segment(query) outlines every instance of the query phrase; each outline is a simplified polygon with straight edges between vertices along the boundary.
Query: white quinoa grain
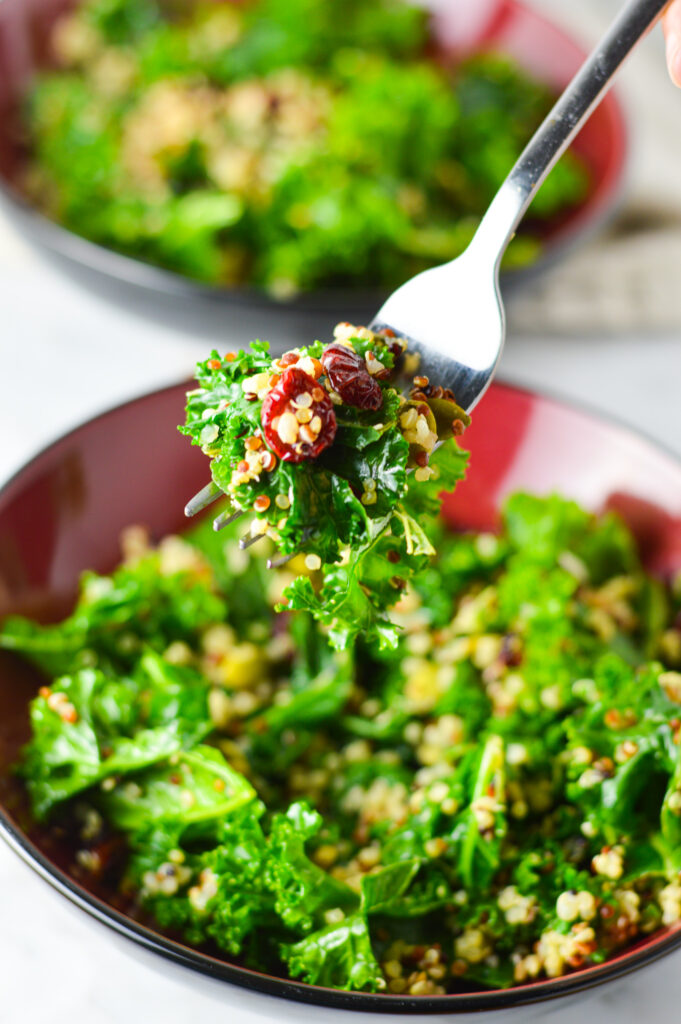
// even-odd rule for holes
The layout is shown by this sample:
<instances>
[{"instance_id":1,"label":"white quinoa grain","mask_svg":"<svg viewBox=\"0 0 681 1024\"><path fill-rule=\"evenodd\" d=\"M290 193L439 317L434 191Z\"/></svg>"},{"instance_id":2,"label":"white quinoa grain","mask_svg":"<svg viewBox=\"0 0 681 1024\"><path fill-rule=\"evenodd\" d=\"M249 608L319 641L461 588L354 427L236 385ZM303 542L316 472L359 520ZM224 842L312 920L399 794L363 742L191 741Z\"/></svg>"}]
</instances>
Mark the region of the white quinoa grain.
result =
<instances>
[{"instance_id":1,"label":"white quinoa grain","mask_svg":"<svg viewBox=\"0 0 681 1024\"><path fill-rule=\"evenodd\" d=\"M490 533L480 533L475 539L475 547L480 557L488 559L494 557L498 550L499 542L496 536Z\"/></svg>"},{"instance_id":2,"label":"white quinoa grain","mask_svg":"<svg viewBox=\"0 0 681 1024\"><path fill-rule=\"evenodd\" d=\"M522 895L515 886L506 886L499 894L497 901L499 908L503 911L507 922L512 925L526 924L532 921L536 912L536 902L534 897Z\"/></svg>"},{"instance_id":3,"label":"white quinoa grain","mask_svg":"<svg viewBox=\"0 0 681 1024\"><path fill-rule=\"evenodd\" d=\"M422 737L423 731L423 727L421 723L416 721L411 721L404 727L404 737L407 742L413 745L415 745L419 743Z\"/></svg>"},{"instance_id":4,"label":"white quinoa grain","mask_svg":"<svg viewBox=\"0 0 681 1024\"><path fill-rule=\"evenodd\" d=\"M668 810L675 815L681 815L681 791L676 790L668 796L666 803Z\"/></svg>"},{"instance_id":5,"label":"white quinoa grain","mask_svg":"<svg viewBox=\"0 0 681 1024\"><path fill-rule=\"evenodd\" d=\"M681 920L681 885L677 882L673 882L664 887L658 894L658 899L662 913L662 921L664 925L670 926Z\"/></svg>"},{"instance_id":6,"label":"white quinoa grain","mask_svg":"<svg viewBox=\"0 0 681 1024\"><path fill-rule=\"evenodd\" d=\"M329 925L338 924L344 920L345 914L342 908L331 908L324 913L324 921Z\"/></svg>"},{"instance_id":7,"label":"white quinoa grain","mask_svg":"<svg viewBox=\"0 0 681 1024\"><path fill-rule=\"evenodd\" d=\"M381 862L381 849L377 846L369 846L358 851L357 858L362 868L367 869L374 867Z\"/></svg>"},{"instance_id":8,"label":"white quinoa grain","mask_svg":"<svg viewBox=\"0 0 681 1024\"><path fill-rule=\"evenodd\" d=\"M579 916L579 908L576 893L569 891L561 893L556 902L556 912L558 917L562 920L568 922L576 920Z\"/></svg>"},{"instance_id":9,"label":"white quinoa grain","mask_svg":"<svg viewBox=\"0 0 681 1024\"><path fill-rule=\"evenodd\" d=\"M576 555L573 552L565 550L559 555L557 560L560 567L580 582L587 582L589 577L588 569L583 561Z\"/></svg>"},{"instance_id":10,"label":"white quinoa grain","mask_svg":"<svg viewBox=\"0 0 681 1024\"><path fill-rule=\"evenodd\" d=\"M623 848L619 846L612 847L604 847L603 850L592 859L592 868L596 873L611 879L616 880L622 876L624 867L623 852Z\"/></svg>"},{"instance_id":11,"label":"white quinoa grain","mask_svg":"<svg viewBox=\"0 0 681 1024\"><path fill-rule=\"evenodd\" d=\"M563 707L563 702L560 685L555 684L542 689L540 693L540 700L543 706L550 710L559 710Z\"/></svg>"},{"instance_id":12,"label":"white quinoa grain","mask_svg":"<svg viewBox=\"0 0 681 1024\"><path fill-rule=\"evenodd\" d=\"M257 394L268 387L271 374L266 371L247 378L243 380L241 386L245 394Z\"/></svg>"},{"instance_id":13,"label":"white quinoa grain","mask_svg":"<svg viewBox=\"0 0 681 1024\"><path fill-rule=\"evenodd\" d=\"M593 788L601 784L604 777L602 773L598 770L589 768L581 774L578 781L581 786L586 789Z\"/></svg>"},{"instance_id":14,"label":"white quinoa grain","mask_svg":"<svg viewBox=\"0 0 681 1024\"><path fill-rule=\"evenodd\" d=\"M371 756L371 745L365 740L359 739L352 742L345 747L343 753L346 761L353 763L368 761Z\"/></svg>"},{"instance_id":15,"label":"white quinoa grain","mask_svg":"<svg viewBox=\"0 0 681 1024\"><path fill-rule=\"evenodd\" d=\"M163 654L164 660L170 664L175 665L187 665L191 663L193 655L190 647L184 641L173 641L166 649Z\"/></svg>"},{"instance_id":16,"label":"white quinoa grain","mask_svg":"<svg viewBox=\"0 0 681 1024\"><path fill-rule=\"evenodd\" d=\"M225 691L218 687L214 687L209 691L208 700L208 709L211 720L217 728L223 728L230 722L233 712L232 703Z\"/></svg>"},{"instance_id":17,"label":"white quinoa grain","mask_svg":"<svg viewBox=\"0 0 681 1024\"><path fill-rule=\"evenodd\" d=\"M455 941L455 951L457 958L473 964L481 963L492 952L484 933L480 928L471 928L465 930Z\"/></svg>"},{"instance_id":18,"label":"white quinoa grain","mask_svg":"<svg viewBox=\"0 0 681 1024\"><path fill-rule=\"evenodd\" d=\"M515 742L508 744L506 751L506 760L509 765L516 766L527 763L529 757L527 747L523 744Z\"/></svg>"},{"instance_id":19,"label":"white quinoa grain","mask_svg":"<svg viewBox=\"0 0 681 1024\"><path fill-rule=\"evenodd\" d=\"M440 804L449 796L449 786L444 782L440 781L433 784L428 791L428 799L435 803Z\"/></svg>"}]
</instances>

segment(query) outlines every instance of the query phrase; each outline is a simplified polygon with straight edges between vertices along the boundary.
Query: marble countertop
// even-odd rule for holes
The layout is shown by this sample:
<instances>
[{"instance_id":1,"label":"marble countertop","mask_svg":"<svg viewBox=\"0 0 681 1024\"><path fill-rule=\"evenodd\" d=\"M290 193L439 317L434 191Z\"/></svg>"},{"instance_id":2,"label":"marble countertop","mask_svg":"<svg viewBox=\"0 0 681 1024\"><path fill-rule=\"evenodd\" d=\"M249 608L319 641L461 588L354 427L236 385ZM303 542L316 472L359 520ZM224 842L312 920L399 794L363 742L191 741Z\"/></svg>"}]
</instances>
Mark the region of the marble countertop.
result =
<instances>
[{"instance_id":1,"label":"marble countertop","mask_svg":"<svg viewBox=\"0 0 681 1024\"><path fill-rule=\"evenodd\" d=\"M289 345L308 336L301 325L214 306L198 311L185 303L154 299L122 289L114 303L92 281L72 275L22 241L0 212L0 438L0 482L4 480L43 445L86 418L119 401L189 375L196 359L212 340L225 347L259 334ZM123 1021L172 1024L229 1013L234 1024L285 1019L327 1021L342 1015L319 1009L287 1008L277 1000L246 998L231 987L208 983L199 992L189 987L189 975L180 968L163 979L129 943L114 942L108 930L74 911L0 843L0 1023L11 1024L116 1024ZM543 389L626 419L632 409L648 434L681 453L681 347L678 335L642 335L579 338L510 336L500 372L508 380ZM595 991L578 1003L552 1004L523 1013L523 1019L546 1019L565 1024L586 1013L600 1024L632 1024L646 1018L663 1024L678 1019L681 953L635 975Z\"/></svg>"}]
</instances>

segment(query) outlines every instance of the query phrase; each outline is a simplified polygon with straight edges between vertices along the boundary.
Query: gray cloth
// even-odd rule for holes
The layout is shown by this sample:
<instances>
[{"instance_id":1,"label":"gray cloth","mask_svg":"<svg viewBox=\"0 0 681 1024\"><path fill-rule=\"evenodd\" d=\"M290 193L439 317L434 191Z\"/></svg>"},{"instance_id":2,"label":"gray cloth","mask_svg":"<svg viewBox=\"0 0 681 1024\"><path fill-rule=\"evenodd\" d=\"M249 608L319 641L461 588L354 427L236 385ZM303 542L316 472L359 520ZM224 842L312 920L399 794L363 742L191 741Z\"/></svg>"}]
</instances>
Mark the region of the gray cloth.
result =
<instances>
[{"instance_id":1,"label":"gray cloth","mask_svg":"<svg viewBox=\"0 0 681 1024\"><path fill-rule=\"evenodd\" d=\"M658 27L638 48L620 74L616 86L628 120L630 153L625 191L619 210L606 230L571 252L567 258L516 294L509 301L509 329L515 333L594 333L651 330L672 330L681 327L681 91L673 87L666 72L661 31ZM533 0L534 6L562 24L590 49L624 0Z\"/></svg>"}]
</instances>

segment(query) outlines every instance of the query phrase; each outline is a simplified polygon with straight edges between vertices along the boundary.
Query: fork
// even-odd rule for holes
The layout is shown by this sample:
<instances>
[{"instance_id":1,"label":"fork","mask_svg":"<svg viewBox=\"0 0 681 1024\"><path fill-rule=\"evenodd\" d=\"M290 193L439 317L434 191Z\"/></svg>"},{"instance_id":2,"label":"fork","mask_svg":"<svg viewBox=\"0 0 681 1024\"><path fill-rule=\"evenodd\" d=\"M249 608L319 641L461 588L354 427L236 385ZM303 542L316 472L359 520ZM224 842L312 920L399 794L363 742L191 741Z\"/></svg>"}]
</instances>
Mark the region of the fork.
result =
<instances>
[{"instance_id":1,"label":"fork","mask_svg":"<svg viewBox=\"0 0 681 1024\"><path fill-rule=\"evenodd\" d=\"M419 372L441 387L451 390L460 406L469 413L484 394L496 370L505 339L505 314L499 287L499 270L501 259L520 222L547 175L603 97L626 58L659 17L670 0L629 0L553 107L523 151L491 203L467 249L457 259L423 272L403 284L387 299L369 326L375 332L389 327L397 336L408 338L409 351L420 353ZM189 501L184 512L191 517L215 501L223 492L211 482ZM222 512L213 522L217 530L240 517L246 510ZM244 549L261 538L248 536L239 541ZM280 566L293 555L268 561L268 567Z\"/></svg>"}]
</instances>

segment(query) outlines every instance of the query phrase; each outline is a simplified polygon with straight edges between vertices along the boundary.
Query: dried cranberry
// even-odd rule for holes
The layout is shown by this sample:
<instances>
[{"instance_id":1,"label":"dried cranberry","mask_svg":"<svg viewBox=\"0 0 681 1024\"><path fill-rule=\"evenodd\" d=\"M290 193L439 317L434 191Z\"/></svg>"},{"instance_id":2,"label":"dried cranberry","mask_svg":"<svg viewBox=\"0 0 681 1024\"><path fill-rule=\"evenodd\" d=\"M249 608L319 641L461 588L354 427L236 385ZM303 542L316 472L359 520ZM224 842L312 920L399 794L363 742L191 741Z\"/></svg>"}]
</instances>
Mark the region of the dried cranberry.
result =
<instances>
[{"instance_id":1,"label":"dried cranberry","mask_svg":"<svg viewBox=\"0 0 681 1024\"><path fill-rule=\"evenodd\" d=\"M376 380L371 377L361 356L346 346L339 343L333 343L324 350L321 359L322 365L332 387L346 404L362 409L377 411L381 407L383 399L381 390Z\"/></svg>"},{"instance_id":2,"label":"dried cranberry","mask_svg":"<svg viewBox=\"0 0 681 1024\"><path fill-rule=\"evenodd\" d=\"M333 442L337 427L334 409L329 395L315 379L303 371L293 366L284 370L278 383L264 398L261 413L261 420L266 440L270 447L282 461L296 463L315 458Z\"/></svg>"}]
</instances>

